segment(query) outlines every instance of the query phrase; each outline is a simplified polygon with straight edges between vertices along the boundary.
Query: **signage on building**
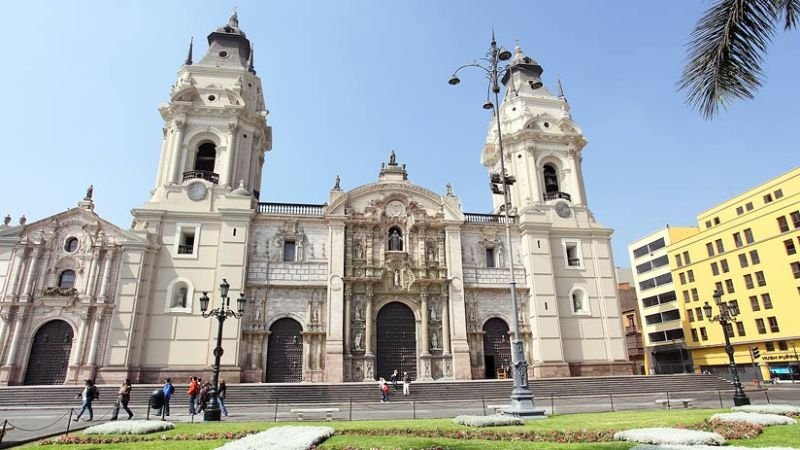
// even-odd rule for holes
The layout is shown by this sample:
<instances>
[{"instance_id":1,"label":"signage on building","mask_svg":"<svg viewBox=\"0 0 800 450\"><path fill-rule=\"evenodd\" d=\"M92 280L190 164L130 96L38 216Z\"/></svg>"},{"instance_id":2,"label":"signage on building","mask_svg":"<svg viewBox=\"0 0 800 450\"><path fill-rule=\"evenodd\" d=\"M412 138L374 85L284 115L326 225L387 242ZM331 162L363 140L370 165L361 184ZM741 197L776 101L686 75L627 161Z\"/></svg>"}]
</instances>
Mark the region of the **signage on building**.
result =
<instances>
[{"instance_id":1,"label":"signage on building","mask_svg":"<svg viewBox=\"0 0 800 450\"><path fill-rule=\"evenodd\" d=\"M762 360L767 361L779 361L794 360L797 358L793 355L788 353L784 354L770 355L766 355L762 356Z\"/></svg>"}]
</instances>

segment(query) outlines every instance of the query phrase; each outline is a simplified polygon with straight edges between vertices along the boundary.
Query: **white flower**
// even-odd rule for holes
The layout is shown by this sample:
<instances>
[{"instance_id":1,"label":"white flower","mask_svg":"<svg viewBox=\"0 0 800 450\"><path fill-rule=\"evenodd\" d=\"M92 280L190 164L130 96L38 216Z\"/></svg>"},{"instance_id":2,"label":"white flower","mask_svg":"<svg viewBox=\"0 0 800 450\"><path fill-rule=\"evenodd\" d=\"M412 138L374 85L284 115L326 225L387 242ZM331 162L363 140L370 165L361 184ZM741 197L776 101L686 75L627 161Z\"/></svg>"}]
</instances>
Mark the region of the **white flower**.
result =
<instances>
[{"instance_id":1,"label":"white flower","mask_svg":"<svg viewBox=\"0 0 800 450\"><path fill-rule=\"evenodd\" d=\"M503 415L475 416L461 415L463 416L458 416L453 419L455 423L467 426L476 427L501 426L514 425L521 425L525 422L521 419L516 417Z\"/></svg>"},{"instance_id":2,"label":"white flower","mask_svg":"<svg viewBox=\"0 0 800 450\"><path fill-rule=\"evenodd\" d=\"M726 441L722 436L716 433L683 429L671 428L644 428L630 430L614 433L614 440L623 440L647 444L663 444L706 445L724 445Z\"/></svg>"},{"instance_id":3,"label":"white flower","mask_svg":"<svg viewBox=\"0 0 800 450\"><path fill-rule=\"evenodd\" d=\"M793 415L800 415L800 407L791 405L770 404L768 405L755 405L735 406L730 409L733 411L740 412L786 415L792 414Z\"/></svg>"},{"instance_id":4,"label":"white flower","mask_svg":"<svg viewBox=\"0 0 800 450\"><path fill-rule=\"evenodd\" d=\"M720 450L721 448L717 446L700 445L696 446L686 445L638 445L629 450ZM782 447L754 447L726 446L721 449L728 450L798 450L794 448Z\"/></svg>"},{"instance_id":5,"label":"white flower","mask_svg":"<svg viewBox=\"0 0 800 450\"><path fill-rule=\"evenodd\" d=\"M798 423L795 419L775 414L766 414L743 412L735 412L731 413L724 413L714 414L710 419L710 421L730 422L744 422L754 424L758 424L766 426L775 425L781 425L794 424Z\"/></svg>"},{"instance_id":6,"label":"white flower","mask_svg":"<svg viewBox=\"0 0 800 450\"><path fill-rule=\"evenodd\" d=\"M168 430L174 428L174 424L166 421L144 420L130 420L128 421L114 421L95 426L90 427L83 430L84 434L146 434L154 432Z\"/></svg>"},{"instance_id":7,"label":"white flower","mask_svg":"<svg viewBox=\"0 0 800 450\"><path fill-rule=\"evenodd\" d=\"M250 435L238 440L230 442L219 448L226 450L258 450L262 449L279 450L305 450L316 444L321 442L334 434L334 429L330 427L288 426L278 426L256 434Z\"/></svg>"}]
</instances>

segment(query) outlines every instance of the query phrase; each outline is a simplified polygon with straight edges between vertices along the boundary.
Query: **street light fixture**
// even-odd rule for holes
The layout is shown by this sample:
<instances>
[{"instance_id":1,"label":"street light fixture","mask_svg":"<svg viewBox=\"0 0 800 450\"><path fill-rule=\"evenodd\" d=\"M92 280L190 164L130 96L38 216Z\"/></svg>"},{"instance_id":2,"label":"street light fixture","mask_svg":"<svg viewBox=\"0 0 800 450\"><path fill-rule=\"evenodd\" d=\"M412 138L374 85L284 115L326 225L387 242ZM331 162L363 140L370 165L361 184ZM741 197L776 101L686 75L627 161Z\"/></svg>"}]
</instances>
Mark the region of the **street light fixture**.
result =
<instances>
[{"instance_id":1,"label":"street light fixture","mask_svg":"<svg viewBox=\"0 0 800 450\"><path fill-rule=\"evenodd\" d=\"M222 347L222 337L224 321L229 317L240 319L244 313L246 302L245 294L242 292L237 299L236 312L230 308L230 300L228 293L230 286L224 278L220 286L220 290L221 302L220 307L213 309L207 312L210 299L205 291L200 298L200 303L201 313L204 318L215 317L218 321L217 345L213 351L215 358L213 369L213 378L209 404L204 413L204 421L221 421L221 413L218 396L220 361L224 351Z\"/></svg>"},{"instance_id":2,"label":"street light fixture","mask_svg":"<svg viewBox=\"0 0 800 450\"><path fill-rule=\"evenodd\" d=\"M503 210L505 221L507 259L510 271L510 284L512 311L513 338L511 342L513 374L513 387L511 395L511 406L504 412L523 418L543 417L544 410L535 408L533 394L528 385L528 364L525 359L522 342L520 339L516 285L514 270L511 233L511 207L509 186L516 181L513 177L508 175L505 169L503 144L499 114L500 107L499 98L500 87L498 81L508 72L511 65L499 68L498 64L511 58L511 52L497 45L493 31L489 51L485 57L479 59L483 63L476 62L460 66L449 79L448 83L454 86L459 84L460 80L457 75L460 70L466 67L475 67L484 71L489 83L489 88L494 95L494 103L488 97L482 108L493 111L496 123L500 156L500 174L489 174L493 193L502 194L504 199ZM530 84L533 89L541 87L540 82Z\"/></svg>"},{"instance_id":3,"label":"street light fixture","mask_svg":"<svg viewBox=\"0 0 800 450\"><path fill-rule=\"evenodd\" d=\"M719 322L723 329L723 333L725 341L725 351L728 356L730 369L733 379L735 389L734 402L735 406L749 405L750 401L744 392L736 368L736 364L734 358L734 350L730 342L728 332L729 326L732 327L736 317L740 313L737 303L729 304L721 301L722 294L722 290L716 290L713 295L714 300L719 309L719 314L712 317L712 307L706 300L703 310L706 317L709 321L715 322Z\"/></svg>"}]
</instances>

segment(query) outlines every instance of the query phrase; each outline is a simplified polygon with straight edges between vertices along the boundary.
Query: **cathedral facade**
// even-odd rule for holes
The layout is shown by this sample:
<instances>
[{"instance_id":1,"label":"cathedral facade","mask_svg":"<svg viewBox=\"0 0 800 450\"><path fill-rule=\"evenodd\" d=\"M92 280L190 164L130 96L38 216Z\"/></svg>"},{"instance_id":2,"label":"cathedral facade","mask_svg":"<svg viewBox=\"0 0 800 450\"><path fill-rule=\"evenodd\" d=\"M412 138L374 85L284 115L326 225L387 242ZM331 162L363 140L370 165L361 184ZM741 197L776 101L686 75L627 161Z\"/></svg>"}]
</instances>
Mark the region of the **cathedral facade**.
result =
<instances>
[{"instance_id":1,"label":"cathedral facade","mask_svg":"<svg viewBox=\"0 0 800 450\"><path fill-rule=\"evenodd\" d=\"M417 380L505 378L511 364L510 331L518 320L530 377L631 374L623 337L610 239L613 231L598 224L588 206L581 169L581 152L586 142L561 91L554 95L540 84L541 66L517 48L504 81L505 95L500 111L505 155L500 155L497 132L489 131L480 159L490 173L499 173L500 157L517 181L511 188L511 255L508 259L503 195L493 196L493 214L465 213L449 185L442 194L410 182L407 169L393 152L384 162L376 161L376 181L344 192L337 181L322 204L260 203L262 168L272 140L261 82L253 66L252 47L234 14L227 24L208 35L208 52L195 63L191 50L167 101L159 109L165 125L155 188L147 202L132 211L134 221L127 230L103 220L94 211L91 188L74 209L34 222L0 228L0 384L62 384L93 378L99 383L115 383L124 378L140 383L210 373L218 323L201 317L200 298L207 292L212 308L222 305L217 285L226 280L233 300L242 292L248 301L241 320L229 319L224 326L221 374L230 382L356 382L388 377L395 368ZM518 314L514 315L510 299L511 266L517 281Z\"/></svg>"}]
</instances>

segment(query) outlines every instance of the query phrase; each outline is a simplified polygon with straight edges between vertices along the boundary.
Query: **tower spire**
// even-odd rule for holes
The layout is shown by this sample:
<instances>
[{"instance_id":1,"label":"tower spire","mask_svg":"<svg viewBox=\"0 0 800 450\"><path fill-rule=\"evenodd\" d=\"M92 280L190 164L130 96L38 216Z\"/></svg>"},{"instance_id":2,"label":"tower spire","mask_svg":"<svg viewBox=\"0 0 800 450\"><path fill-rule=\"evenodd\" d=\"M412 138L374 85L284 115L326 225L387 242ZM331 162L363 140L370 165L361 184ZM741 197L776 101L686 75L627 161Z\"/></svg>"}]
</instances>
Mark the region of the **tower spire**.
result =
<instances>
[{"instance_id":1,"label":"tower spire","mask_svg":"<svg viewBox=\"0 0 800 450\"><path fill-rule=\"evenodd\" d=\"M188 51L187 58L184 64L187 65L192 65L193 63L193 37L190 38L190 43Z\"/></svg>"},{"instance_id":2,"label":"tower spire","mask_svg":"<svg viewBox=\"0 0 800 450\"><path fill-rule=\"evenodd\" d=\"M248 71L254 74L255 75L256 74L256 70L254 68L254 46L251 42L250 48L250 52L248 64Z\"/></svg>"},{"instance_id":3,"label":"tower spire","mask_svg":"<svg viewBox=\"0 0 800 450\"><path fill-rule=\"evenodd\" d=\"M559 97L565 101L567 104L568 102L565 95L560 77L560 74L557 73L556 76L557 77L558 93Z\"/></svg>"}]
</instances>

